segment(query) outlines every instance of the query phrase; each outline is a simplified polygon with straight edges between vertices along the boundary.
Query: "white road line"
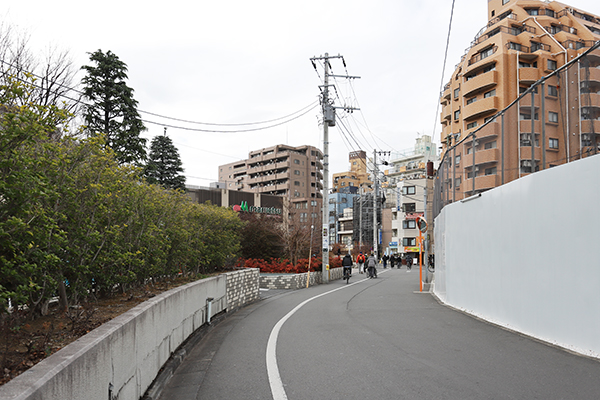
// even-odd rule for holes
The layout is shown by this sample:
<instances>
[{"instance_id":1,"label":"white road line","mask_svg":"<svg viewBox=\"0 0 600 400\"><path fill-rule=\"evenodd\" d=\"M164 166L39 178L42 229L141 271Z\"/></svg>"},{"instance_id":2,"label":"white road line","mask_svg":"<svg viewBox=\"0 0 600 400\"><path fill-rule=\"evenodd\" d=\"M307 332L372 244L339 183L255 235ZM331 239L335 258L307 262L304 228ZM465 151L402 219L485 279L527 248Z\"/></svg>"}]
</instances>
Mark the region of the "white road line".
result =
<instances>
[{"instance_id":1,"label":"white road line","mask_svg":"<svg viewBox=\"0 0 600 400\"><path fill-rule=\"evenodd\" d=\"M281 379L276 357L276 346L279 333L282 326L292 315L309 302L320 297L324 296L367 280L369 278L365 278L352 284L347 284L327 292L315 296L304 301L289 312L281 319L277 323L272 330L267 343L266 356L267 372L273 397L273 400L287 400L287 396Z\"/></svg>"}]
</instances>

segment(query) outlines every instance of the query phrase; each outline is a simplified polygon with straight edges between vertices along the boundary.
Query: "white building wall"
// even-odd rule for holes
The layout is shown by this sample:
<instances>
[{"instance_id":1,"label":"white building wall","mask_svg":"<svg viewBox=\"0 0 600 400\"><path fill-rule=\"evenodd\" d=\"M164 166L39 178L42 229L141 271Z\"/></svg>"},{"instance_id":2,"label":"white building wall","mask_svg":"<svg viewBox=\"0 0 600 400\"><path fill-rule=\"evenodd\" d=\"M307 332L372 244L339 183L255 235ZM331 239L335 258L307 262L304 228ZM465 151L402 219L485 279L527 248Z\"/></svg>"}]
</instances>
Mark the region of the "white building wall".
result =
<instances>
[{"instance_id":1,"label":"white building wall","mask_svg":"<svg viewBox=\"0 0 600 400\"><path fill-rule=\"evenodd\" d=\"M600 241L600 213L597 208L600 197L600 156L595 156L539 172L465 200L446 206L435 221L436 265L434 292L445 303L492 322L583 354L600 358L600 259L598 249Z\"/></svg>"}]
</instances>

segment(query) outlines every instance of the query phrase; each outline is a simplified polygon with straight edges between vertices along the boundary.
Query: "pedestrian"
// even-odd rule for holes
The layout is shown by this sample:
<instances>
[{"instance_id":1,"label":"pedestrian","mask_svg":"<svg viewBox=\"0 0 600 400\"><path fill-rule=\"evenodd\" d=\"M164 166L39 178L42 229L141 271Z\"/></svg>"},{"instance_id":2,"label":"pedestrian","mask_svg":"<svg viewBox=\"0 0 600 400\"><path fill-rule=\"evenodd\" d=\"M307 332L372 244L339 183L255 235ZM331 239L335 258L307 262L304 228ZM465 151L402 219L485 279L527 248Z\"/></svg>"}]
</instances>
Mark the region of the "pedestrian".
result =
<instances>
[{"instance_id":1,"label":"pedestrian","mask_svg":"<svg viewBox=\"0 0 600 400\"><path fill-rule=\"evenodd\" d=\"M386 254L385 253L382 257L383 267L385 270L387 267L387 261L389 260L389 256Z\"/></svg>"},{"instance_id":2,"label":"pedestrian","mask_svg":"<svg viewBox=\"0 0 600 400\"><path fill-rule=\"evenodd\" d=\"M359 269L359 273L361 274L364 272L363 267L363 266L365 262L365 257L361 251L357 257L356 262L358 263Z\"/></svg>"},{"instance_id":3,"label":"pedestrian","mask_svg":"<svg viewBox=\"0 0 600 400\"><path fill-rule=\"evenodd\" d=\"M373 253L372 252L366 262L369 278L376 278L377 276L377 271L376 269L377 261Z\"/></svg>"},{"instance_id":4,"label":"pedestrian","mask_svg":"<svg viewBox=\"0 0 600 400\"><path fill-rule=\"evenodd\" d=\"M395 268L394 267L398 259L396 253L392 253L391 257L390 255L390 260L391 268Z\"/></svg>"},{"instance_id":5,"label":"pedestrian","mask_svg":"<svg viewBox=\"0 0 600 400\"><path fill-rule=\"evenodd\" d=\"M406 258L407 268L407 272L409 272L411 270L413 262L413 257L411 255L407 254Z\"/></svg>"}]
</instances>

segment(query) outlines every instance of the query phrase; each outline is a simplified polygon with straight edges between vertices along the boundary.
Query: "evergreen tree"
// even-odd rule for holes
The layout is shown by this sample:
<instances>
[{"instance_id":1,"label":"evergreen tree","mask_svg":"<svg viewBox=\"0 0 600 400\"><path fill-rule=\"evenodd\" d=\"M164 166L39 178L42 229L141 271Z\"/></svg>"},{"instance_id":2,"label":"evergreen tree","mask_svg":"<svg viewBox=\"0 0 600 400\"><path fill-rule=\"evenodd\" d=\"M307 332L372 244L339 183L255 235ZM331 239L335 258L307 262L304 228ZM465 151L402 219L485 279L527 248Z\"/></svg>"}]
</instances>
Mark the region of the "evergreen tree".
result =
<instances>
[{"instance_id":1,"label":"evergreen tree","mask_svg":"<svg viewBox=\"0 0 600 400\"><path fill-rule=\"evenodd\" d=\"M181 175L183 171L182 164L179 154L171 139L167 135L162 136L158 136L152 139L151 144L148 162L145 168L144 173L148 182L153 184L157 184L167 188L178 189L185 190L185 176Z\"/></svg>"},{"instance_id":2,"label":"evergreen tree","mask_svg":"<svg viewBox=\"0 0 600 400\"><path fill-rule=\"evenodd\" d=\"M82 66L87 73L82 82L84 86L83 94L92 104L84 106L84 115L87 134L91 136L102 134L106 135L106 143L115 153L118 161L122 164L128 163L142 165L146 158L145 145L146 139L140 137L141 132L145 131L146 129L137 111L137 102L133 97L133 90L124 82L128 78L126 64L110 51L104 53L99 50L90 54L90 59L96 66Z\"/></svg>"}]
</instances>

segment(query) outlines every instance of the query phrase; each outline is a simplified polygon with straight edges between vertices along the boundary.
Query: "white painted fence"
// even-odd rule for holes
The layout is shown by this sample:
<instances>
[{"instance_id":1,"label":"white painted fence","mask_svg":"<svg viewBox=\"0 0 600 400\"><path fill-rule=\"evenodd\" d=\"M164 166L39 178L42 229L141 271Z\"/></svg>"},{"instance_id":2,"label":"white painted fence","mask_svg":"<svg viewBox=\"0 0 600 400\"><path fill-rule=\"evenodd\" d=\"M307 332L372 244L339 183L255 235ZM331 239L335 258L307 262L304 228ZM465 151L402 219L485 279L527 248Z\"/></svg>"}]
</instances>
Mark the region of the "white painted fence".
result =
<instances>
[{"instance_id":1,"label":"white painted fence","mask_svg":"<svg viewBox=\"0 0 600 400\"><path fill-rule=\"evenodd\" d=\"M436 265L434 293L445 303L492 322L574 351L594 357L600 357L600 208L600 155L542 171L445 207L435 221Z\"/></svg>"}]
</instances>

